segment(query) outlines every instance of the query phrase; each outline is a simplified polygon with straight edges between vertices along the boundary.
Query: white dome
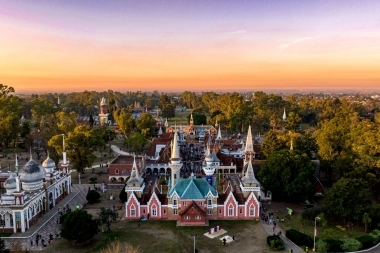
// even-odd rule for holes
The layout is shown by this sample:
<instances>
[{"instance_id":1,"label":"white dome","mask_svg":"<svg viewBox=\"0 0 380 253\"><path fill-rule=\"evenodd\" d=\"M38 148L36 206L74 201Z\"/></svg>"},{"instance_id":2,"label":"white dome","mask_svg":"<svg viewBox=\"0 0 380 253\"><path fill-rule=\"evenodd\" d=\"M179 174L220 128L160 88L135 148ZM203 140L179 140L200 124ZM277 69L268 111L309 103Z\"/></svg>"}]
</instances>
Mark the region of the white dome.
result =
<instances>
[{"instance_id":1,"label":"white dome","mask_svg":"<svg viewBox=\"0 0 380 253\"><path fill-rule=\"evenodd\" d=\"M23 169L20 173L20 181L29 183L30 182L35 182L42 181L42 180L46 175L45 169L40 165L38 163L31 159L25 165Z\"/></svg>"},{"instance_id":2,"label":"white dome","mask_svg":"<svg viewBox=\"0 0 380 253\"><path fill-rule=\"evenodd\" d=\"M4 188L8 190L11 189L16 189L16 178L11 174L9 178L5 180L3 184Z\"/></svg>"},{"instance_id":3,"label":"white dome","mask_svg":"<svg viewBox=\"0 0 380 253\"><path fill-rule=\"evenodd\" d=\"M42 165L45 169L48 168L55 168L56 164L55 164L54 160L52 160L49 156L47 159L43 161Z\"/></svg>"}]
</instances>

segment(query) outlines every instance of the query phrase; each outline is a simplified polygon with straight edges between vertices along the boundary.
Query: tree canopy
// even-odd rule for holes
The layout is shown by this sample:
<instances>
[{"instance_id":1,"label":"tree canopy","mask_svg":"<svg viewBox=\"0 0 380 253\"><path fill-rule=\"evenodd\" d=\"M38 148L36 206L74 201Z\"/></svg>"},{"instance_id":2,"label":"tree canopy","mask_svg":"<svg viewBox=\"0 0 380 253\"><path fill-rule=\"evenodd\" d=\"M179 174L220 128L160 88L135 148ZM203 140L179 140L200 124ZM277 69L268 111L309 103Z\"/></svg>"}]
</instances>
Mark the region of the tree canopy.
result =
<instances>
[{"instance_id":1,"label":"tree canopy","mask_svg":"<svg viewBox=\"0 0 380 253\"><path fill-rule=\"evenodd\" d=\"M98 228L95 220L93 220L92 215L88 214L85 210L81 209L77 209L77 210L66 213L62 219L62 223L61 236L66 239L70 241L85 242L91 239L97 234Z\"/></svg>"}]
</instances>

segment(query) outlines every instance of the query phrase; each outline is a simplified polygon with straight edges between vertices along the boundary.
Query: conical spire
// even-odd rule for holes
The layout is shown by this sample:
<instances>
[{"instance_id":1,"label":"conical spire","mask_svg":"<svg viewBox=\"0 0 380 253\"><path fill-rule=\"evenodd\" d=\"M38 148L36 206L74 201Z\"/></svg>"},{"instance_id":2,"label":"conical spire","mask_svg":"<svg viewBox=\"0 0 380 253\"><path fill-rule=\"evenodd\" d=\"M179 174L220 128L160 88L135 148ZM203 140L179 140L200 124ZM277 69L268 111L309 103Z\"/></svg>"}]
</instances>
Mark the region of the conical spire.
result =
<instances>
[{"instance_id":1,"label":"conical spire","mask_svg":"<svg viewBox=\"0 0 380 253\"><path fill-rule=\"evenodd\" d=\"M143 181L142 177L139 174L139 172L136 163L136 158L134 155L133 167L132 165L131 175L127 182L128 185L132 183L133 184L141 184Z\"/></svg>"},{"instance_id":2,"label":"conical spire","mask_svg":"<svg viewBox=\"0 0 380 253\"><path fill-rule=\"evenodd\" d=\"M254 152L253 145L252 135L251 130L251 126L249 126L247 136L245 148L245 153L252 153Z\"/></svg>"},{"instance_id":3,"label":"conical spire","mask_svg":"<svg viewBox=\"0 0 380 253\"><path fill-rule=\"evenodd\" d=\"M284 107L283 120L286 121L287 119L287 117L285 108Z\"/></svg>"},{"instance_id":4,"label":"conical spire","mask_svg":"<svg viewBox=\"0 0 380 253\"><path fill-rule=\"evenodd\" d=\"M16 152L15 159L15 171L16 169L15 173L16 171L16 176L18 176L18 165L19 167L18 163L18 159L17 154Z\"/></svg>"},{"instance_id":5,"label":"conical spire","mask_svg":"<svg viewBox=\"0 0 380 253\"><path fill-rule=\"evenodd\" d=\"M179 153L178 140L177 136L177 132L175 131L174 133L172 146L171 159L178 159L180 158Z\"/></svg>"},{"instance_id":6,"label":"conical spire","mask_svg":"<svg viewBox=\"0 0 380 253\"><path fill-rule=\"evenodd\" d=\"M191 112L190 121L190 125L193 125L194 124L193 117L192 113Z\"/></svg>"},{"instance_id":7,"label":"conical spire","mask_svg":"<svg viewBox=\"0 0 380 253\"><path fill-rule=\"evenodd\" d=\"M161 126L160 127L158 133L159 136L163 134L163 132Z\"/></svg>"},{"instance_id":8,"label":"conical spire","mask_svg":"<svg viewBox=\"0 0 380 253\"><path fill-rule=\"evenodd\" d=\"M218 130L218 131L216 139L218 140L222 140L221 129L220 128L220 124Z\"/></svg>"},{"instance_id":9,"label":"conical spire","mask_svg":"<svg viewBox=\"0 0 380 253\"><path fill-rule=\"evenodd\" d=\"M169 124L168 126L168 120L167 117L164 124L165 128L168 128Z\"/></svg>"},{"instance_id":10,"label":"conical spire","mask_svg":"<svg viewBox=\"0 0 380 253\"><path fill-rule=\"evenodd\" d=\"M242 179L242 181L244 185L249 184L257 184L257 187L259 183L258 180L255 178L251 157L248 163L247 168L245 175Z\"/></svg>"}]
</instances>

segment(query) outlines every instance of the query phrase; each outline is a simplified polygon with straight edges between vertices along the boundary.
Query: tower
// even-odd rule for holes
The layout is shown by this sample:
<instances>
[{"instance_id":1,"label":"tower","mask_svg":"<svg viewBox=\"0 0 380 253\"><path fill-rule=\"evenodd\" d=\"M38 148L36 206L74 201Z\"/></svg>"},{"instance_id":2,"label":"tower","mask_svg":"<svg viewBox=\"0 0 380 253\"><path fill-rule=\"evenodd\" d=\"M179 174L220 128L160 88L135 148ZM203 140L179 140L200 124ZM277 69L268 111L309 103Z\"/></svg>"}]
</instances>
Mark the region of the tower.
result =
<instances>
[{"instance_id":1,"label":"tower","mask_svg":"<svg viewBox=\"0 0 380 253\"><path fill-rule=\"evenodd\" d=\"M68 173L68 168L69 164L66 158L65 142L64 134L62 134L63 140L63 150L62 155L63 157L61 165L64 174Z\"/></svg>"},{"instance_id":2,"label":"tower","mask_svg":"<svg viewBox=\"0 0 380 253\"><path fill-rule=\"evenodd\" d=\"M203 170L205 173L207 182L212 186L213 186L213 175L215 171L215 167L213 165L213 157L211 153L211 151L205 158L205 167L204 165ZM208 149L209 151L209 146Z\"/></svg>"},{"instance_id":3,"label":"tower","mask_svg":"<svg viewBox=\"0 0 380 253\"><path fill-rule=\"evenodd\" d=\"M101 125L108 124L108 108L107 103L105 98L103 97L101 100L100 105L100 109L99 120Z\"/></svg>"},{"instance_id":4,"label":"tower","mask_svg":"<svg viewBox=\"0 0 380 253\"><path fill-rule=\"evenodd\" d=\"M177 132L174 132L173 140L172 144L172 148L170 161L171 175L171 181L173 188L175 185L180 177L180 170L182 167L182 162L180 156L178 143L177 136Z\"/></svg>"},{"instance_id":5,"label":"tower","mask_svg":"<svg viewBox=\"0 0 380 253\"><path fill-rule=\"evenodd\" d=\"M253 157L254 159L254 155L255 153L253 147L253 143L251 130L251 126L249 126L247 136L244 152L245 157L244 161L244 165L248 163Z\"/></svg>"}]
</instances>

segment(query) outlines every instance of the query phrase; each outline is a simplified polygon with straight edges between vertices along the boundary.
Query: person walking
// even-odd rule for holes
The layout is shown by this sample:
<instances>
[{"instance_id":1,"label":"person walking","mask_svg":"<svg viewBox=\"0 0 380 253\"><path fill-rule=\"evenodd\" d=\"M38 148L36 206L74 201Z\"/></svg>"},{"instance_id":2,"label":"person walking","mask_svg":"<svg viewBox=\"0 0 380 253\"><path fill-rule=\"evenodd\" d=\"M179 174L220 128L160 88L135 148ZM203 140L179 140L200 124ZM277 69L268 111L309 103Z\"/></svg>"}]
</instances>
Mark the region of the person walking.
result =
<instances>
[{"instance_id":1,"label":"person walking","mask_svg":"<svg viewBox=\"0 0 380 253\"><path fill-rule=\"evenodd\" d=\"M33 246L33 240L31 236L30 241L30 246Z\"/></svg>"}]
</instances>

